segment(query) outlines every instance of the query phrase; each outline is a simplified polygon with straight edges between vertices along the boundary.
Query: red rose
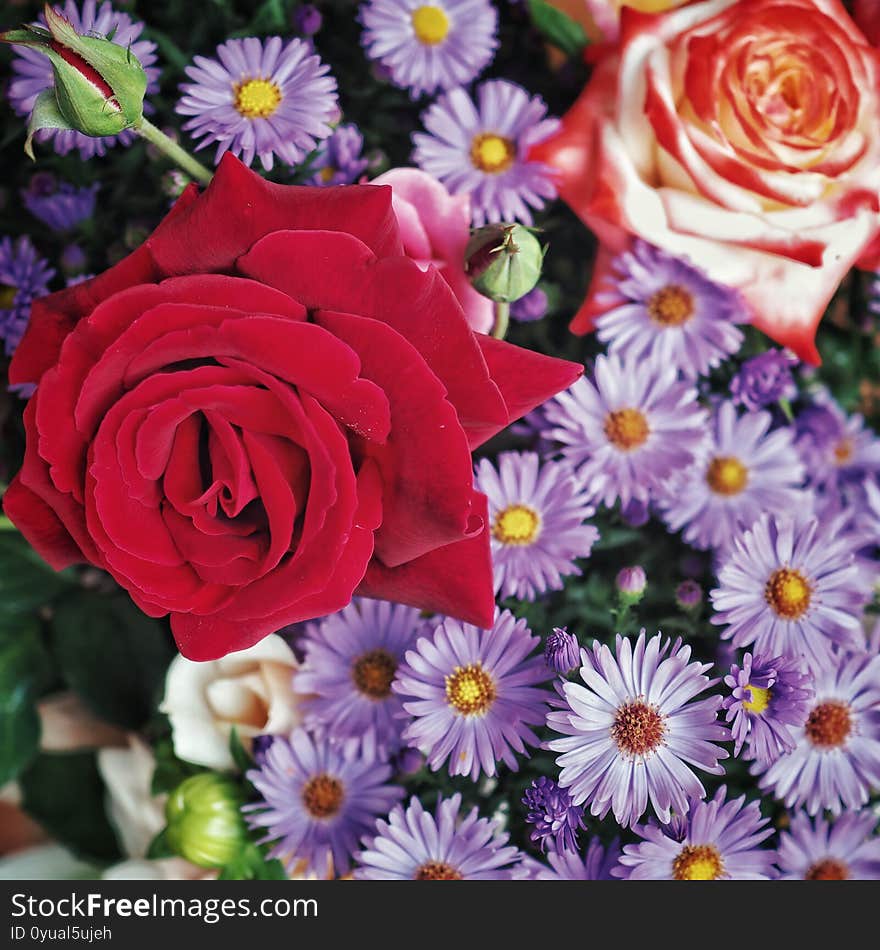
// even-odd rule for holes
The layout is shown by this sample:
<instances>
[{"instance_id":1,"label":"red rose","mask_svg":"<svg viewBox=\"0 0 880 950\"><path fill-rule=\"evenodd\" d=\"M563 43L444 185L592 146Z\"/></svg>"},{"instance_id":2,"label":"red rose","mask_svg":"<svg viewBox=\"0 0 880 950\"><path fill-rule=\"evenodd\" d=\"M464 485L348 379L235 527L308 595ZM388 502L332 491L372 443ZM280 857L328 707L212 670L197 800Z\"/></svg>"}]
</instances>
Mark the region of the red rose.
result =
<instances>
[{"instance_id":1,"label":"red rose","mask_svg":"<svg viewBox=\"0 0 880 950\"><path fill-rule=\"evenodd\" d=\"M653 17L624 6L619 48L599 63L585 91L562 121L562 133L535 148L534 157L555 166L561 175L560 194L597 234L602 244L592 286L598 288L613 255L627 249L634 236L692 261L717 283L738 289L750 308L755 325L807 361L819 361L814 342L815 328L842 279L854 264L873 267L880 261L880 59L837 0L702 0ZM571 326L575 332L585 332L602 303L593 295Z\"/></svg>"},{"instance_id":2,"label":"red rose","mask_svg":"<svg viewBox=\"0 0 880 950\"><path fill-rule=\"evenodd\" d=\"M485 497L473 490L470 450L576 379L582 368L472 333L450 288L433 267L424 272L403 253L388 187L297 188L268 183L227 154L204 195L191 186L150 238L130 256L97 278L40 300L10 369L11 382L39 382L24 413L28 444L22 469L5 494L4 511L56 570L83 559L109 571L148 615L170 617L179 648L190 659L211 659L247 647L286 624L340 610L355 593L401 601L490 627L494 608Z\"/></svg>"}]
</instances>

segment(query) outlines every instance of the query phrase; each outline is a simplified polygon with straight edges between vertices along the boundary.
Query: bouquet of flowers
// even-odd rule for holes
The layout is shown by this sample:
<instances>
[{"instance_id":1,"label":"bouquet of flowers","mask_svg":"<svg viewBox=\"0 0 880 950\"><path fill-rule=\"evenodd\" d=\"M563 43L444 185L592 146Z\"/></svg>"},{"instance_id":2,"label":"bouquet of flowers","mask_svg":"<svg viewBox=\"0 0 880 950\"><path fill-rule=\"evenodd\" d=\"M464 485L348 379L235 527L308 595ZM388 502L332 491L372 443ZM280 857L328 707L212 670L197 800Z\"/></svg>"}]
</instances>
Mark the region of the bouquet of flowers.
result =
<instances>
[{"instance_id":1,"label":"bouquet of flowers","mask_svg":"<svg viewBox=\"0 0 880 950\"><path fill-rule=\"evenodd\" d=\"M871 425L880 418L880 65L878 4L835 0L213 0L200 3L73 0L43 6L18 0L1 11L4 182L0 195L0 338L3 348L0 568L0 872L5 877L308 879L880 879L880 442Z\"/></svg>"}]
</instances>

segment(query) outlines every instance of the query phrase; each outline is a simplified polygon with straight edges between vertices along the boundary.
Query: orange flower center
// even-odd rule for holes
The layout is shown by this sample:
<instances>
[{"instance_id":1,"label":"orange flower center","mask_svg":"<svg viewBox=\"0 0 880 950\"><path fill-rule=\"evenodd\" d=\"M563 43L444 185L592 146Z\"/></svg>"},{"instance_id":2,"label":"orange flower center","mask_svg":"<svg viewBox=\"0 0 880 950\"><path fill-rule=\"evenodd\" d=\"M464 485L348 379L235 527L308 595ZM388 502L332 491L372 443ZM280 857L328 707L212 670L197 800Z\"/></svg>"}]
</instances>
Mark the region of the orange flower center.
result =
<instances>
[{"instance_id":1,"label":"orange flower center","mask_svg":"<svg viewBox=\"0 0 880 950\"><path fill-rule=\"evenodd\" d=\"M310 779L303 788L302 795L302 801L307 811L313 818L320 819L330 818L338 812L344 798L343 786L339 780L326 774L320 774Z\"/></svg>"},{"instance_id":2,"label":"orange flower center","mask_svg":"<svg viewBox=\"0 0 880 950\"><path fill-rule=\"evenodd\" d=\"M481 662L456 667L451 675L445 677L445 689L447 701L459 714L467 716L484 714L493 704L497 694L495 684L492 678L483 668Z\"/></svg>"},{"instance_id":3,"label":"orange flower center","mask_svg":"<svg viewBox=\"0 0 880 950\"><path fill-rule=\"evenodd\" d=\"M480 133L474 137L471 145L470 156L473 166L479 170L491 174L498 174L508 169L513 163L516 156L516 147L513 141L508 138L492 133Z\"/></svg>"},{"instance_id":4,"label":"orange flower center","mask_svg":"<svg viewBox=\"0 0 880 950\"><path fill-rule=\"evenodd\" d=\"M694 315L693 296L685 289L677 285L668 285L655 293L647 302L647 310L650 317L654 322L665 328L682 326Z\"/></svg>"},{"instance_id":5,"label":"orange flower center","mask_svg":"<svg viewBox=\"0 0 880 950\"><path fill-rule=\"evenodd\" d=\"M722 858L715 845L685 845L673 861L673 879L678 880L698 880L702 881L717 880L724 872Z\"/></svg>"},{"instance_id":6,"label":"orange flower center","mask_svg":"<svg viewBox=\"0 0 880 950\"><path fill-rule=\"evenodd\" d=\"M611 735L621 752L628 756L645 756L654 751L662 742L666 729L663 715L655 708L640 699L624 704L618 708L611 729Z\"/></svg>"},{"instance_id":7,"label":"orange flower center","mask_svg":"<svg viewBox=\"0 0 880 950\"><path fill-rule=\"evenodd\" d=\"M789 568L781 568L773 572L765 585L765 600L778 616L786 620L798 620L806 613L810 605L812 596L812 589L809 582L800 571Z\"/></svg>"},{"instance_id":8,"label":"orange flower center","mask_svg":"<svg viewBox=\"0 0 880 950\"><path fill-rule=\"evenodd\" d=\"M712 491L720 495L731 496L741 493L745 488L748 482L749 472L745 465L738 459L734 457L716 457L711 460L706 473L706 481Z\"/></svg>"},{"instance_id":9,"label":"orange flower center","mask_svg":"<svg viewBox=\"0 0 880 950\"><path fill-rule=\"evenodd\" d=\"M415 874L414 879L419 881L432 880L462 880L462 876L460 872L447 863L435 861L429 861L419 867Z\"/></svg>"},{"instance_id":10,"label":"orange flower center","mask_svg":"<svg viewBox=\"0 0 880 950\"><path fill-rule=\"evenodd\" d=\"M650 431L647 419L641 411L633 408L625 408L608 413L604 423L604 433L614 446L623 451L631 451L641 446L647 441Z\"/></svg>"},{"instance_id":11,"label":"orange flower center","mask_svg":"<svg viewBox=\"0 0 880 950\"><path fill-rule=\"evenodd\" d=\"M397 669L397 661L385 650L380 648L367 652L357 659L352 668L352 677L359 692L371 699L381 700L387 698L391 692L391 685Z\"/></svg>"},{"instance_id":12,"label":"orange flower center","mask_svg":"<svg viewBox=\"0 0 880 950\"><path fill-rule=\"evenodd\" d=\"M842 746L850 734L852 727L851 713L847 705L841 701L832 700L817 705L810 713L805 728L807 737L812 744L821 749L830 749Z\"/></svg>"},{"instance_id":13,"label":"orange flower center","mask_svg":"<svg viewBox=\"0 0 880 950\"><path fill-rule=\"evenodd\" d=\"M805 880L845 880L849 879L849 870L846 864L834 858L826 858L814 864L808 871L805 876Z\"/></svg>"}]
</instances>

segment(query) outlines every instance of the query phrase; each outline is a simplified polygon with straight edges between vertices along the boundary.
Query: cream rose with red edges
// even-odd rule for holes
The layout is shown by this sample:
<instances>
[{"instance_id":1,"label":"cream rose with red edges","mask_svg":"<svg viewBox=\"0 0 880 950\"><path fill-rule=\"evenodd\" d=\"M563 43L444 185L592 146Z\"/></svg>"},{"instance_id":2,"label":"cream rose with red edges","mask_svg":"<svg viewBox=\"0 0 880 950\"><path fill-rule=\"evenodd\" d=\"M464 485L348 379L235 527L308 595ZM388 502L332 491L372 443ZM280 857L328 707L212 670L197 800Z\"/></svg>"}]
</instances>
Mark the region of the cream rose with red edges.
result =
<instances>
[{"instance_id":1,"label":"cream rose with red edges","mask_svg":"<svg viewBox=\"0 0 880 950\"><path fill-rule=\"evenodd\" d=\"M533 156L556 166L563 173L562 195L599 236L603 247L595 279L604 276L610 256L626 248L634 235L690 260L718 283L738 288L750 306L755 325L805 359L816 363L815 329L833 293L854 263L876 264L880 214L880 67L877 56L838 0L708 0L655 16L623 9L619 50L599 64L586 90L563 121L563 132ZM590 299L571 327L577 332L588 329L597 307Z\"/></svg>"}]
</instances>

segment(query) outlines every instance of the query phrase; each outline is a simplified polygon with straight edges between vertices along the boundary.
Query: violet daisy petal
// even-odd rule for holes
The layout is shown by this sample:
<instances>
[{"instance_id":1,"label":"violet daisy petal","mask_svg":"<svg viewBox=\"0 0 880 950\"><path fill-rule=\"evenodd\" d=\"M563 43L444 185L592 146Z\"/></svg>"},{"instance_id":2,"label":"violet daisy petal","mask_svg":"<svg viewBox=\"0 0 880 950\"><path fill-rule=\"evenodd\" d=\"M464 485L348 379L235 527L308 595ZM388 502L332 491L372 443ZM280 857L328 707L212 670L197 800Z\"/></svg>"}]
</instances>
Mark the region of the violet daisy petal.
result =
<instances>
[{"instance_id":1,"label":"violet daisy petal","mask_svg":"<svg viewBox=\"0 0 880 950\"><path fill-rule=\"evenodd\" d=\"M741 528L748 527L765 511L784 513L800 509L809 504L809 496L799 488L804 478L804 470L794 446L791 432L786 426L770 432L773 417L767 412L747 413L739 417L732 402L723 402L715 411L712 421L710 438L701 451L695 464L665 492L659 503L664 519L671 531L684 529L683 536L686 542L701 549L724 548Z\"/></svg>"},{"instance_id":2,"label":"violet daisy petal","mask_svg":"<svg viewBox=\"0 0 880 950\"><path fill-rule=\"evenodd\" d=\"M768 819L762 817L758 801L745 803L745 796L726 802L726 788L722 785L710 801L691 800L687 815L664 827L653 821L634 829L644 840L638 844L624 846L618 867L611 872L613 876L629 880L769 880L775 877L773 852L758 846L773 833L773 827L767 827Z\"/></svg>"},{"instance_id":3,"label":"violet daisy petal","mask_svg":"<svg viewBox=\"0 0 880 950\"><path fill-rule=\"evenodd\" d=\"M880 838L876 833L878 817L872 810L846 811L831 824L819 816L812 820L802 811L793 816L789 828L781 833L777 856L781 880L880 880Z\"/></svg>"},{"instance_id":4,"label":"violet daisy petal","mask_svg":"<svg viewBox=\"0 0 880 950\"><path fill-rule=\"evenodd\" d=\"M543 867L533 876L538 880L613 880L613 869L617 866L621 853L619 839L614 839L606 848L598 838L592 838L583 854L566 850L548 853L547 859L553 870Z\"/></svg>"},{"instance_id":5,"label":"violet daisy petal","mask_svg":"<svg viewBox=\"0 0 880 950\"><path fill-rule=\"evenodd\" d=\"M469 775L473 781L481 774L496 776L499 760L515 771L518 767L515 753L524 754L527 745L538 746L539 740L530 727L542 723L551 694L538 686L550 676L541 656L531 655L541 640L532 636L524 620L517 621L508 610L497 614L493 629L485 630L447 618L435 630L432 636L418 638L414 649L408 651L392 689L402 697L404 710L414 719L403 732L403 740L423 752L431 769L436 771L448 762L449 775Z\"/></svg>"},{"instance_id":6,"label":"violet daisy petal","mask_svg":"<svg viewBox=\"0 0 880 950\"><path fill-rule=\"evenodd\" d=\"M587 557L599 536L596 527L582 523L596 512L569 465L553 461L541 462L537 453L506 452L499 455L496 468L489 459L481 459L476 468L475 487L488 496L495 589L503 596L531 600L544 591L563 589L563 577L582 574L574 559Z\"/></svg>"},{"instance_id":7,"label":"violet daisy petal","mask_svg":"<svg viewBox=\"0 0 880 950\"><path fill-rule=\"evenodd\" d=\"M525 89L504 79L483 82L477 89L477 104L460 88L444 93L424 114L423 123L428 133L415 133L413 159L418 166L444 183L452 194L470 194L473 224L477 227L489 222L532 222L532 209L539 209L556 195L555 175L547 165L527 159L530 148L548 137L558 128L558 120L546 118L547 107L539 96L531 97Z\"/></svg>"},{"instance_id":8,"label":"violet daisy petal","mask_svg":"<svg viewBox=\"0 0 880 950\"><path fill-rule=\"evenodd\" d=\"M691 650L679 640L673 644L659 634L647 640L644 629L633 646L631 639L617 635L616 653L595 641L591 651L584 650L580 676L584 683L564 682L559 685L564 707L547 715L547 724L565 737L551 740L547 747L560 754L556 761L561 770L559 785L570 790L574 803L589 803L592 815L602 818L610 811L621 825L634 825L650 804L663 822L670 822L673 807L680 815L687 811L689 799L697 799L706 793L691 766L718 775L725 771L718 762L729 754L715 743L731 738L727 729L716 720L721 696L697 697L715 682L704 674L712 665L690 662Z\"/></svg>"},{"instance_id":9,"label":"violet daisy petal","mask_svg":"<svg viewBox=\"0 0 880 950\"><path fill-rule=\"evenodd\" d=\"M28 326L32 301L48 292L48 285L55 273L37 252L29 238L22 236L14 242L8 237L0 238L0 338L4 343L6 355L12 356Z\"/></svg>"},{"instance_id":10,"label":"violet daisy petal","mask_svg":"<svg viewBox=\"0 0 880 950\"><path fill-rule=\"evenodd\" d=\"M597 336L612 352L638 359L654 355L661 363L674 365L685 377L703 376L740 348L744 336L736 324L748 322L748 313L737 292L713 283L696 267L642 241L636 241L633 249L618 256L612 264L617 276L614 286L613 307L596 319ZM596 298L600 303L610 294L601 294Z\"/></svg>"},{"instance_id":11,"label":"violet daisy petal","mask_svg":"<svg viewBox=\"0 0 880 950\"><path fill-rule=\"evenodd\" d=\"M358 19L365 28L362 41L370 58L380 62L396 85L409 89L413 98L442 89L450 89L468 84L489 64L497 47L497 11L489 0L380 0L368 0L359 8Z\"/></svg>"},{"instance_id":12,"label":"violet daisy petal","mask_svg":"<svg viewBox=\"0 0 880 950\"><path fill-rule=\"evenodd\" d=\"M191 82L182 84L182 97L175 108L179 114L192 117L182 126L200 141L198 149L217 142L215 163L229 150L250 166L257 155L266 170L271 170L276 157L290 165L296 165L333 131L328 123L337 113L336 80L327 74L329 69L314 52L311 44L298 38L284 42L280 36L228 40L216 48L216 60L199 55L185 71Z\"/></svg>"},{"instance_id":13,"label":"violet daisy petal","mask_svg":"<svg viewBox=\"0 0 880 950\"><path fill-rule=\"evenodd\" d=\"M739 648L754 643L756 652L771 656L805 657L810 667L827 665L833 643L858 644L860 636L859 618L865 599L849 540L840 536L835 522L820 525L819 519L800 516L775 518L765 515L735 539L718 574L718 587L710 593L715 612L712 623L727 626L722 635Z\"/></svg>"},{"instance_id":14,"label":"violet daisy petal","mask_svg":"<svg viewBox=\"0 0 880 950\"><path fill-rule=\"evenodd\" d=\"M691 467L705 437L707 415L697 402L697 392L692 386L679 380L674 367L647 360L638 363L623 360L615 355L596 357L594 371L590 378L582 377L570 389L544 404L544 416L548 424L543 436L561 442L563 456L577 468L579 481L586 486L590 496L611 507L618 499L624 507L634 500L646 501L658 494L669 479Z\"/></svg>"},{"instance_id":15,"label":"violet daisy petal","mask_svg":"<svg viewBox=\"0 0 880 950\"><path fill-rule=\"evenodd\" d=\"M301 867L322 877L346 874L350 868L352 856L362 835L372 829L377 818L385 815L404 794L402 787L387 784L391 774L391 766L376 757L367 744L353 740L340 744L313 738L303 729L296 729L288 738L276 737L263 754L259 768L248 772L247 777L261 795L262 801L243 806L247 822L253 829L266 829L260 843L275 842L268 856L281 860L289 870Z\"/></svg>"},{"instance_id":16,"label":"violet daisy petal","mask_svg":"<svg viewBox=\"0 0 880 950\"><path fill-rule=\"evenodd\" d=\"M845 809L856 809L868 803L870 790L880 785L880 656L864 652L850 654L840 653L816 673L815 698L802 724L795 732L796 747L791 753L778 759L762 772L759 785L790 808L804 805L811 816L826 808L836 815ZM762 768L756 764L751 771L759 775Z\"/></svg>"},{"instance_id":17,"label":"violet daisy petal","mask_svg":"<svg viewBox=\"0 0 880 950\"><path fill-rule=\"evenodd\" d=\"M515 865L522 856L518 849L507 844L508 836L495 821L480 817L475 806L465 815L461 815L461 795L457 793L448 799L440 798L433 814L425 810L420 801L414 796L405 810L399 804L392 810L387 821L379 819L376 824L377 835L365 839L366 847L356 855L359 865L353 875L358 880L465 880L510 879Z\"/></svg>"},{"instance_id":18,"label":"violet daisy petal","mask_svg":"<svg viewBox=\"0 0 880 950\"><path fill-rule=\"evenodd\" d=\"M356 738L372 732L377 743L393 755L400 747L400 734L405 724L402 701L392 690L392 684L408 647L412 645L417 634L425 625L417 609L387 602L356 598L349 606L317 623L309 623L299 646L305 653L303 664L294 676L294 689L307 697L302 704L308 728L326 733L335 739Z\"/></svg>"}]
</instances>

